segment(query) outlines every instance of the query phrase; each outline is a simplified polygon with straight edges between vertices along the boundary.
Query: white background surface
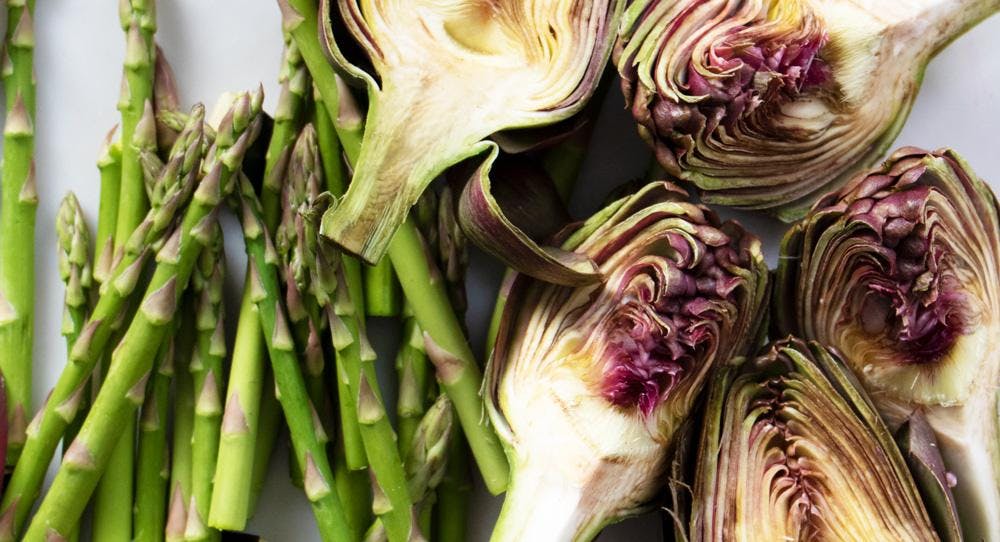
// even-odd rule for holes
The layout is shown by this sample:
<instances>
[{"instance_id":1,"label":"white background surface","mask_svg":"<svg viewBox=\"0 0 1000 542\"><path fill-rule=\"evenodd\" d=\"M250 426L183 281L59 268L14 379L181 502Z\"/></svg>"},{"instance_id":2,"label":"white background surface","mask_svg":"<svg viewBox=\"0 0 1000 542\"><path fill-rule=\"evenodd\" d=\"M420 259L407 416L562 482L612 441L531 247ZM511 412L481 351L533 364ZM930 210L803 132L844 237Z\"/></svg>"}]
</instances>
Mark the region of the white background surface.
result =
<instances>
[{"instance_id":1,"label":"white background surface","mask_svg":"<svg viewBox=\"0 0 1000 542\"><path fill-rule=\"evenodd\" d=\"M53 385L66 357L60 330L62 287L57 274L54 219L59 200L67 190L75 191L94 226L99 194L95 159L104 134L118 121L117 103L124 41L118 25L116 0L38 1L36 20L38 99L37 124L37 169L40 200L36 246L37 290L35 408ZM160 0L157 38L174 67L185 108L200 100L211 108L220 92L252 88L262 81L266 94L266 110L272 111L277 99L277 77L282 43L278 9L272 0ZM949 145L959 151L996 189L1000 187L1000 64L995 57L1000 40L1000 17L992 18L957 41L930 64L920 97L896 145L916 145L931 149ZM571 209L580 217L593 212L613 186L643 172L649 158L622 106L620 94L612 92L599 123L597 138ZM273 541L318 540L308 505L299 491L288 484L286 460L280 456L275 462L266 492L249 529ZM469 320L475 352L482 352L482 342L501 268L496 262L476 254L468 283L471 306ZM601 537L601 541L659 541L659 516L651 515L611 528ZM486 540L500 501L480 493L474 497L470 540ZM768 257L773 265L783 225L771 220L740 214L739 218L764 239ZM230 307L234 307L242 270L242 245L230 226L227 237L230 265ZM391 323L376 323L371 334L380 352L391 352L396 330Z\"/></svg>"}]
</instances>

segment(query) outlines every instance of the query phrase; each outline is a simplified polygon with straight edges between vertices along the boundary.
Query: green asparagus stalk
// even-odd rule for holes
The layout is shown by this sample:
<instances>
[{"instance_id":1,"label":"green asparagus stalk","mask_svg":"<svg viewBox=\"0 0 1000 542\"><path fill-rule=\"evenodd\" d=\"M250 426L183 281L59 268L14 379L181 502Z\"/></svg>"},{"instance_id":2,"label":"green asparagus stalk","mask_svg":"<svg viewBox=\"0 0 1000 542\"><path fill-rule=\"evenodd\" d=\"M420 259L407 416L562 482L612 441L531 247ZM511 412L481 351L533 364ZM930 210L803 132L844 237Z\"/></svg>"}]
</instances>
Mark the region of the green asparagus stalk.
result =
<instances>
[{"instance_id":1,"label":"green asparagus stalk","mask_svg":"<svg viewBox=\"0 0 1000 542\"><path fill-rule=\"evenodd\" d=\"M450 437L447 451L448 461L444 476L438 488L436 505L434 509L434 533L433 540L443 542L463 542L467 540L468 514L470 501L469 497L473 487L470 476L469 450L459 427L455 427Z\"/></svg>"},{"instance_id":2,"label":"green asparagus stalk","mask_svg":"<svg viewBox=\"0 0 1000 542\"><path fill-rule=\"evenodd\" d=\"M384 525L392 541L409 541L413 535L414 517L411 500L407 491L404 467L397 448L396 438L380 396L374 363L375 355L364 334L364 328L354 309L356 305L348 290L339 254L330 241L319 237L318 209L333 202L331 197L316 200L309 212L310 219L303 221L304 238L310 243L306 252L313 256L308 262L317 301L325 308L334 349L341 358L359 360L357 387L348 386L357 399L358 418L362 440L375 485L375 493L384 499L384 504L374 507Z\"/></svg>"},{"instance_id":3,"label":"green asparagus stalk","mask_svg":"<svg viewBox=\"0 0 1000 542\"><path fill-rule=\"evenodd\" d=\"M351 540L361 540L365 529L370 524L372 517L372 489L368 470L351 470L347 467L345 454L341 438L334 450L334 474L338 495L345 508L345 512L351 532Z\"/></svg>"},{"instance_id":4,"label":"green asparagus stalk","mask_svg":"<svg viewBox=\"0 0 1000 542\"><path fill-rule=\"evenodd\" d=\"M120 194L121 172L121 145L113 140L117 129L116 125L108 133L102 146L97 164L100 174L100 197L95 247L94 278L98 284L103 284L109 277L114 269L114 257L115 249L114 242Z\"/></svg>"},{"instance_id":5,"label":"green asparagus stalk","mask_svg":"<svg viewBox=\"0 0 1000 542\"><path fill-rule=\"evenodd\" d=\"M57 214L56 230L59 248L58 263L60 276L65 286L64 309L61 331L66 340L68 348L72 347L83 328L88 312L89 291L93 283L93 277L89 254L90 246L90 233L77 197L70 191L63 199Z\"/></svg>"},{"instance_id":6,"label":"green asparagus stalk","mask_svg":"<svg viewBox=\"0 0 1000 542\"><path fill-rule=\"evenodd\" d=\"M426 409L427 390L429 377L428 362L424 349L422 332L412 315L408 315L404 322L403 341L397 354L398 389L397 404L397 413L399 432L399 450L404 454L410 449L418 427ZM408 307L404 309L404 314L411 313Z\"/></svg>"},{"instance_id":7,"label":"green asparagus stalk","mask_svg":"<svg viewBox=\"0 0 1000 542\"><path fill-rule=\"evenodd\" d=\"M423 416L431 396L428 392L431 383L429 363L424 346L423 332L416 320L411 307L406 305L403 312L404 320L403 340L398 351L396 364L398 380L397 410L399 429L399 448L404 455L410 448L413 436ZM437 193L433 190L426 190L412 211L414 219L419 226L429 254L439 254L438 205Z\"/></svg>"},{"instance_id":8,"label":"green asparagus stalk","mask_svg":"<svg viewBox=\"0 0 1000 542\"><path fill-rule=\"evenodd\" d=\"M363 125L356 106L352 104L350 97L340 101L338 94L325 98L316 88L316 132L320 145L327 190L336 197L342 196L345 190L342 149L346 154L347 148L356 153L360 148L360 132ZM350 389L357 389L357 376L360 365L360 359L345 359L343 355L337 354L335 376L338 395L341 429L340 446L344 449L346 466L352 471L367 467L367 462L358 424L356 398ZM362 265L356 258L344 257L342 264L348 288L353 299L362 299L363 293ZM363 307L355 307L360 319L364 320ZM345 484L344 487L361 488L360 484ZM336 122L330 116L330 111L336 111ZM346 147L341 147L341 137L345 138ZM340 78L332 77L335 84ZM366 520L359 529L364 528ZM367 490L364 495L371 493Z\"/></svg>"},{"instance_id":9,"label":"green asparagus stalk","mask_svg":"<svg viewBox=\"0 0 1000 542\"><path fill-rule=\"evenodd\" d=\"M159 155L165 158L173 146L180 131L180 127L164 120L168 117L181 114L179 94L173 70L159 46L156 46L154 63L153 106L157 121L157 135L156 139Z\"/></svg>"},{"instance_id":10,"label":"green asparagus stalk","mask_svg":"<svg viewBox=\"0 0 1000 542\"><path fill-rule=\"evenodd\" d=\"M231 187L245 152L259 131L262 91L251 96L247 94L240 95L218 130L215 143L204 166L205 174L196 191L180 225L157 255L158 265L138 311L122 341L115 350L111 369L77 439L73 443L34 519L29 526L25 539L33 542L66 535L79 518L86 501L107 464L123 423L133 414L141 401L154 356L176 311L180 294L186 286L197 257L207 242L218 205Z\"/></svg>"},{"instance_id":11,"label":"green asparagus stalk","mask_svg":"<svg viewBox=\"0 0 1000 542\"><path fill-rule=\"evenodd\" d=\"M171 452L170 489L165 536L167 542L183 542L187 521L187 508L190 501L192 489L192 472L193 468L192 447L195 401L193 380L190 371L190 361L194 354L196 329L196 322L190 318L182 318L180 322L178 335L174 338L175 347L174 368L173 430ZM192 301L188 295L183 304L183 314L190 314L194 311Z\"/></svg>"},{"instance_id":12,"label":"green asparagus stalk","mask_svg":"<svg viewBox=\"0 0 1000 542\"><path fill-rule=\"evenodd\" d=\"M33 70L35 41L33 25L34 2L22 0L8 3L6 40L2 74L8 114L4 129L3 166L0 176L0 353L0 369L6 380L8 428L7 465L16 465L26 438L25 431L31 407L33 326L34 320L34 260L31 256L34 251L35 218L38 201L35 182L34 158L35 87Z\"/></svg>"},{"instance_id":13,"label":"green asparagus stalk","mask_svg":"<svg viewBox=\"0 0 1000 542\"><path fill-rule=\"evenodd\" d=\"M337 364L333 372L335 378L341 417L340 434L334 449L334 461L335 477L338 494L344 505L353 540L359 540L371 519L371 486L367 472L362 470L352 470L348 468L347 449L352 446L361 452L358 462L364 464L367 460L363 454L363 445L360 440L360 429L357 421L356 406L346 382L340 375L345 373L342 356L336 355ZM327 104L314 85L314 122L320 149L326 190L339 198L347 189L341 143ZM361 266L354 258L342 258L342 266L350 292L358 292L362 290ZM332 107L339 108L339 103L333 103ZM347 421L352 423L345 424L345 417L351 417ZM348 445L350 438L354 444Z\"/></svg>"},{"instance_id":14,"label":"green asparagus stalk","mask_svg":"<svg viewBox=\"0 0 1000 542\"><path fill-rule=\"evenodd\" d=\"M281 220L276 230L276 248L281 260L285 289L285 303L303 364L303 372L311 402L319 413L325 430L333 430L329 422L333 414L327 410L328 403L324 380L324 358L319 329L319 310L314 294L308 266L311 255L301 234L304 220L301 214L320 192L322 169L315 129L308 123L302 130L293 147L282 192L281 211Z\"/></svg>"},{"instance_id":15,"label":"green asparagus stalk","mask_svg":"<svg viewBox=\"0 0 1000 542\"><path fill-rule=\"evenodd\" d=\"M260 328L258 312L250 294L250 280L245 280L231 369L231 377L228 385L208 524L217 529L238 531L244 529L253 511L266 474L271 454L280 426L279 407L273 399L271 390L263 390L265 367L265 342ZM262 197L268 219L269 232L273 232L280 218L280 196L291 149L301 121L304 98L309 79L294 44L288 41L285 48L279 79L282 88L274 118L275 122L265 159L264 187Z\"/></svg>"},{"instance_id":16,"label":"green asparagus stalk","mask_svg":"<svg viewBox=\"0 0 1000 542\"><path fill-rule=\"evenodd\" d=\"M121 114L122 166L119 207L115 238L118 247L125 242L143 219L148 203L140 158L141 149L131 144L135 132L147 109L152 112L155 58L156 49L153 38L156 28L155 0L119 0L120 23L126 37L125 57L123 65L122 89L118 105ZM155 150L155 121L152 143Z\"/></svg>"},{"instance_id":17,"label":"green asparagus stalk","mask_svg":"<svg viewBox=\"0 0 1000 542\"><path fill-rule=\"evenodd\" d=\"M175 353L173 340L162 341L141 409L136 461L135 502L133 522L135 542L151 542L164 540L166 521L167 491L169 479L169 467L167 441L167 428L170 384L175 371ZM169 325L175 332L178 327L175 319Z\"/></svg>"},{"instance_id":18,"label":"green asparagus stalk","mask_svg":"<svg viewBox=\"0 0 1000 542\"><path fill-rule=\"evenodd\" d=\"M424 333L428 355L436 367L438 380L452 401L487 488L494 493L501 493L506 487L509 475L507 460L488 420L482 416L484 406L480 392L482 375L464 333L462 324L451 305L448 293L439 271L428 258L413 220L409 218L397 232L389 248L389 254L396 269L404 292Z\"/></svg>"},{"instance_id":19,"label":"green asparagus stalk","mask_svg":"<svg viewBox=\"0 0 1000 542\"><path fill-rule=\"evenodd\" d=\"M222 530L243 531L252 512L251 501L252 476L259 453L256 448L262 392L264 385L265 353L264 338L260 330L259 313L252 296L249 269L248 268L244 287L231 363L230 377L226 394L208 523L211 527ZM275 423L274 434L279 429Z\"/></svg>"},{"instance_id":20,"label":"green asparagus stalk","mask_svg":"<svg viewBox=\"0 0 1000 542\"><path fill-rule=\"evenodd\" d=\"M62 436L79 411L80 401L94 367L104 354L114 327L123 312L127 301L134 292L148 254L162 245L179 208L188 200L195 184L196 170L201 159L203 109L196 106L170 160L164 169L160 181L169 195L160 207L152 209L121 252L115 258L114 272L101 286L101 296L70 353L70 362L66 365L25 443L24 460L15 468L0 507L0 542L12 541L26 519L32 504L37 497L49 463Z\"/></svg>"},{"instance_id":21,"label":"green asparagus stalk","mask_svg":"<svg viewBox=\"0 0 1000 542\"><path fill-rule=\"evenodd\" d=\"M133 497L135 493L134 468L136 464L136 437L137 421L135 417L129 417L120 429L125 438L120 438L109 463L115 466L103 475L95 492L94 498L92 539L113 542L129 542L133 535ZM155 119L151 103L147 102L142 116L134 129L129 147L137 152L155 156L156 148ZM153 198L152 192L159 190L158 170L162 171L162 165L156 157L154 169L147 175L144 167L142 173L142 181L148 200ZM162 204L162 193L157 193L157 205ZM120 232L116 232L115 239L116 245L122 241L119 237ZM124 203L119 202L119 211ZM117 225L121 224L120 216Z\"/></svg>"},{"instance_id":22,"label":"green asparagus stalk","mask_svg":"<svg viewBox=\"0 0 1000 542\"><path fill-rule=\"evenodd\" d=\"M71 192L64 197L57 215L56 229L59 249L58 258L60 276L65 286L64 309L61 331L69 350L79 335L85 323L89 307L89 291L93 283L91 264L89 255L90 233L76 196ZM65 449L79 430L79 423L73 423L68 428L63 441ZM81 400L81 408L85 409L90 395L85 393Z\"/></svg>"},{"instance_id":23,"label":"green asparagus stalk","mask_svg":"<svg viewBox=\"0 0 1000 542\"><path fill-rule=\"evenodd\" d=\"M338 112L334 120L336 132L346 154L360 150L360 137L354 137L341 129L350 126L355 136L359 136L362 126L360 114L351 125L346 116L341 114L342 103L337 86L339 78L334 73L320 44L316 16L318 9L315 0L295 0L294 4L281 0L278 4L281 9L283 25L286 33L292 37L306 65L320 99L328 113ZM352 376L358 373L357 367L361 360L345 359L338 354L336 372L342 439L348 469L355 470L366 468L367 463L358 420L356 397L350 390L357 390L357 379ZM361 264L354 259L345 259L344 268L351 295L359 304L353 309L364 320L364 297ZM331 186L342 191L331 191L335 195L342 194L343 186ZM356 106L346 108L348 112L357 110ZM332 151L323 147L328 154ZM332 157L326 156L328 162Z\"/></svg>"},{"instance_id":24,"label":"green asparagus stalk","mask_svg":"<svg viewBox=\"0 0 1000 542\"><path fill-rule=\"evenodd\" d=\"M305 99L311 86L309 75L295 42L287 34L283 62L279 75L281 90L278 106L274 114L274 126L266 154L263 189L261 196L265 219L269 232L274 233L281 218L281 195L287 167L296 139L304 120Z\"/></svg>"},{"instance_id":25,"label":"green asparagus stalk","mask_svg":"<svg viewBox=\"0 0 1000 542\"><path fill-rule=\"evenodd\" d=\"M301 467L305 493L311 504L321 536L326 541L348 540L350 532L342 506L333 486L333 478L324 443L317 435L322 429L317 422L294 351L295 347L279 292L277 270L277 256L263 221L260 205L248 181L244 180L241 196L244 235L251 270L249 280L267 344L278 395L289 429L295 455Z\"/></svg>"},{"instance_id":26,"label":"green asparagus stalk","mask_svg":"<svg viewBox=\"0 0 1000 542\"><path fill-rule=\"evenodd\" d=\"M321 157L324 180L326 184L326 190L339 197L345 192L347 180L345 174L343 162L343 149L329 109L323 98L314 85L313 90L314 105L313 122L321 151ZM333 104L335 108L340 104Z\"/></svg>"},{"instance_id":27,"label":"green asparagus stalk","mask_svg":"<svg viewBox=\"0 0 1000 542\"><path fill-rule=\"evenodd\" d=\"M367 314L380 317L396 317L401 313L402 299L399 286L391 262L387 259L382 259L377 265L364 265L365 301Z\"/></svg>"},{"instance_id":28,"label":"green asparagus stalk","mask_svg":"<svg viewBox=\"0 0 1000 542\"><path fill-rule=\"evenodd\" d=\"M453 410L450 402L445 395L440 395L420 422L406 455L405 469L409 494L414 505L419 510L433 501L434 491L443 479L448 458L449 441L452 430ZM387 539L387 533L381 521L376 521L369 529L365 538L366 542L379 542Z\"/></svg>"},{"instance_id":29,"label":"green asparagus stalk","mask_svg":"<svg viewBox=\"0 0 1000 542\"><path fill-rule=\"evenodd\" d=\"M255 513L259 499L262 493L270 465L272 455L283 423L281 406L275 395L275 388L273 374L265 367L266 372L259 407L257 427L257 437L254 442L252 473L248 509L251 516ZM267 348L263 343L263 337L260 336L260 348L262 355L266 355L263 351ZM259 328L259 323L255 319L254 323ZM266 364L263 357L261 363ZM254 314L256 309L254 305Z\"/></svg>"},{"instance_id":30,"label":"green asparagus stalk","mask_svg":"<svg viewBox=\"0 0 1000 542\"><path fill-rule=\"evenodd\" d=\"M200 257L192 278L193 292L197 299L195 318L197 331L197 349L189 368L191 372L195 395L195 406L192 442L192 487L190 503L186 520L185 539L195 541L218 540L219 532L207 526L212 494L212 482L215 471L221 428L223 385L225 379L224 362L226 354L225 330L223 323L223 292L225 276L225 258L221 227L216 223L210 244Z\"/></svg>"}]
</instances>

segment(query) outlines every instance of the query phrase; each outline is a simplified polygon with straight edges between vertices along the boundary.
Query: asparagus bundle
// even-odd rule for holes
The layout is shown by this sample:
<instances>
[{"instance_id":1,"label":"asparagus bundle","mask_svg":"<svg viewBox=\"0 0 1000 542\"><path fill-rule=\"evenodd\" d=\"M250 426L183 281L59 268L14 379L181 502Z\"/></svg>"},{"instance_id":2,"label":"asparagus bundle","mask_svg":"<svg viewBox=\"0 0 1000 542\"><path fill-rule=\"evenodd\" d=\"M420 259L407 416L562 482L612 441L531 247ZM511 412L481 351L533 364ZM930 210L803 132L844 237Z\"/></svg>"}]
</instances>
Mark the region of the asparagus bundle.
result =
<instances>
[{"instance_id":1,"label":"asparagus bundle","mask_svg":"<svg viewBox=\"0 0 1000 542\"><path fill-rule=\"evenodd\" d=\"M142 401L154 356L178 307L178 299L188 282L197 256L209 239L218 207L235 182L234 177L245 153L259 131L262 93L241 94L218 128L216 139L203 166L203 175L180 224L157 254L157 267L138 311L113 356L112 368L78 436L70 447L51 487L26 533L25 540L41 540L53 536L66 536L78 520L86 501L108 461L120 434L120 425L131 416Z\"/></svg>"}]
</instances>

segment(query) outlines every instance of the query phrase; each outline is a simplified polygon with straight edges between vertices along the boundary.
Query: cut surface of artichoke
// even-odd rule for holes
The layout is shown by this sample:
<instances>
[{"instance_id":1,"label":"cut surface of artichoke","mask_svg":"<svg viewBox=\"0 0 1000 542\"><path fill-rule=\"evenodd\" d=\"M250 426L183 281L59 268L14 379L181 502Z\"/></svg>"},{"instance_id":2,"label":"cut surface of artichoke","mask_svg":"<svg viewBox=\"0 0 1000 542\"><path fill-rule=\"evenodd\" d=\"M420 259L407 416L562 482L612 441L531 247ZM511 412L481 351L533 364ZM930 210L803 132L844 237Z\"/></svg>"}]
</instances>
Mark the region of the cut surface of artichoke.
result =
<instances>
[{"instance_id":1,"label":"cut surface of artichoke","mask_svg":"<svg viewBox=\"0 0 1000 542\"><path fill-rule=\"evenodd\" d=\"M641 0L629 5L614 55L628 105L639 124L639 133L652 147L665 171L696 186L706 202L751 209L763 209L787 221L801 217L813 201L880 158L900 130L918 92L924 68L935 52L978 21L1000 9L999 0Z\"/></svg>"},{"instance_id":2,"label":"cut surface of artichoke","mask_svg":"<svg viewBox=\"0 0 1000 542\"><path fill-rule=\"evenodd\" d=\"M990 188L952 151L927 152L906 147L892 156L883 167L858 176L839 191L820 200L810 214L785 236L777 275L775 313L781 331L799 333L838 348L892 427L902 424L915 410L921 410L938 439L946 465L956 476L955 496L966 539L1000 540L1000 277L1000 212Z\"/></svg>"},{"instance_id":3,"label":"cut surface of artichoke","mask_svg":"<svg viewBox=\"0 0 1000 542\"><path fill-rule=\"evenodd\" d=\"M550 124L566 118L581 109L595 89L608 57L623 0L339 0L332 9L364 51L375 73L369 74L347 61L330 31L327 40L334 60L369 89L369 106L365 134L352 182L344 200L325 220L323 233L370 262L382 257L395 231L426 186L449 166L495 147L484 139L501 130Z\"/></svg>"},{"instance_id":4,"label":"cut surface of artichoke","mask_svg":"<svg viewBox=\"0 0 1000 542\"><path fill-rule=\"evenodd\" d=\"M690 541L806 541L939 540L906 465L889 431L850 372L834 354L818 344L789 339L778 343L758 359L723 371L710 386L692 492Z\"/></svg>"},{"instance_id":5,"label":"cut surface of artichoke","mask_svg":"<svg viewBox=\"0 0 1000 542\"><path fill-rule=\"evenodd\" d=\"M764 319L767 274L758 239L733 222L722 223L708 208L686 202L686 193L666 183L654 183L600 211L571 236L563 248L587 255L597 263L607 280L603 284L574 287L552 285L520 275L512 285L485 384L488 408L512 462L512 484L492 540L588 540L607 524L644 509L663 483L666 455L678 426L685 421L710 371L719 364L747 353L755 344Z\"/></svg>"}]
</instances>

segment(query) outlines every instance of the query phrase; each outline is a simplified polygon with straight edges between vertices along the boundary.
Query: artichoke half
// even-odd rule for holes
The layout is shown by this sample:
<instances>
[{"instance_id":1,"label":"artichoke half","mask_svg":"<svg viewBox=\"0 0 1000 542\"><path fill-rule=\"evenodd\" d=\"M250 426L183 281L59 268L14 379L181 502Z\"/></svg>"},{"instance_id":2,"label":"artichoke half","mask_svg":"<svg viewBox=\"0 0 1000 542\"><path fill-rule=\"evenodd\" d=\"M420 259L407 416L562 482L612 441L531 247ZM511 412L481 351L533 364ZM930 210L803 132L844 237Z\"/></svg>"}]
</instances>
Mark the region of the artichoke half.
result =
<instances>
[{"instance_id":1,"label":"artichoke half","mask_svg":"<svg viewBox=\"0 0 1000 542\"><path fill-rule=\"evenodd\" d=\"M1000 540L1000 339L1000 220L996 198L986 184L952 151L929 152L906 147L893 155L881 168L859 176L838 192L825 197L783 240L776 287L775 313L779 329L837 347L868 391L881 413L894 429L915 412L921 412L938 438L947 469L956 476L955 496L966 540Z\"/></svg>"},{"instance_id":2,"label":"artichoke half","mask_svg":"<svg viewBox=\"0 0 1000 542\"><path fill-rule=\"evenodd\" d=\"M939 539L908 468L888 429L852 374L832 352L817 344L790 339L776 343L758 359L722 370L710 385L691 491L690 524L678 526L691 542L790 541L933 541Z\"/></svg>"},{"instance_id":3,"label":"artichoke half","mask_svg":"<svg viewBox=\"0 0 1000 542\"><path fill-rule=\"evenodd\" d=\"M939 49L977 22L1000 9L1000 0L638 0L629 5L614 54L627 104L638 123L640 135L653 147L656 158L669 174L695 185L708 203L767 211L786 221L800 218L815 200L879 159L898 134L917 94L925 65Z\"/></svg>"},{"instance_id":4,"label":"artichoke half","mask_svg":"<svg viewBox=\"0 0 1000 542\"><path fill-rule=\"evenodd\" d=\"M562 121L582 109L596 88L609 55L625 0L327 0L322 11L328 53L350 80L367 88L369 102L365 133L351 184L342 202L324 218L322 233L370 263L379 260L386 252L391 238L427 185L445 169L469 157L486 154L488 164L495 158L498 146L485 138L507 129L537 127ZM347 53L360 48L364 58L348 60Z\"/></svg>"},{"instance_id":5,"label":"artichoke half","mask_svg":"<svg viewBox=\"0 0 1000 542\"><path fill-rule=\"evenodd\" d=\"M511 459L512 482L492 540L590 540L604 526L645 508L664 483L666 456L678 427L686 420L711 369L756 348L766 319L767 271L758 239L734 222L722 223L708 208L686 202L686 192L661 181L615 202L588 220L566 240L562 247L590 257L600 268L607 282L576 287L558 286L519 274L513 281L484 385L487 408Z\"/></svg>"}]
</instances>

